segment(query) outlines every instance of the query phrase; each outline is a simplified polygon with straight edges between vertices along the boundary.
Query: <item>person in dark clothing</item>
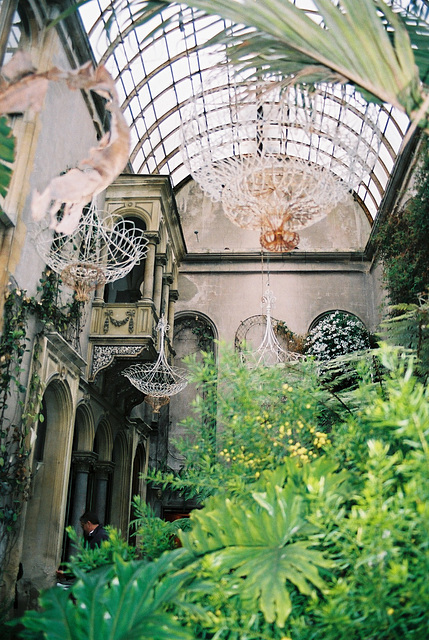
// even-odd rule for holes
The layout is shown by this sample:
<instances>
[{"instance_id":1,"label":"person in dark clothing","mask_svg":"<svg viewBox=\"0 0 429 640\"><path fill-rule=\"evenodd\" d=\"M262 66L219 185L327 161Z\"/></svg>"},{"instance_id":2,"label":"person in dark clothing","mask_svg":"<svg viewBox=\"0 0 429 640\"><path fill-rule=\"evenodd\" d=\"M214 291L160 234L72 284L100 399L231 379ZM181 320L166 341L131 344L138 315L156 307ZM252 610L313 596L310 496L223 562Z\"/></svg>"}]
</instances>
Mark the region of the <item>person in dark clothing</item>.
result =
<instances>
[{"instance_id":1,"label":"person in dark clothing","mask_svg":"<svg viewBox=\"0 0 429 640\"><path fill-rule=\"evenodd\" d=\"M101 546L102 541L109 539L108 533L100 524L97 514L93 512L87 511L81 516L80 521L84 534L85 541L91 549Z\"/></svg>"}]
</instances>

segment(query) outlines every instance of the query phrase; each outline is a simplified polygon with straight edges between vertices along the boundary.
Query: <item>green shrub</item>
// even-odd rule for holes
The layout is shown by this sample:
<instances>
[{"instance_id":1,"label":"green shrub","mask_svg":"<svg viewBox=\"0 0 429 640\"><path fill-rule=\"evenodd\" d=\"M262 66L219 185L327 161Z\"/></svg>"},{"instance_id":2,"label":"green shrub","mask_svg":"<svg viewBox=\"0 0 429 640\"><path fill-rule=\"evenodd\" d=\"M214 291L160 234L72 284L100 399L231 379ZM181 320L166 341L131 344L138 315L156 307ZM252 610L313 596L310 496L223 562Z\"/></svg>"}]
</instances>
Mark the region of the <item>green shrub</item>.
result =
<instances>
[{"instance_id":1,"label":"green shrub","mask_svg":"<svg viewBox=\"0 0 429 640\"><path fill-rule=\"evenodd\" d=\"M133 510L137 517L129 524L133 532L131 535L136 537L136 546L139 556L146 559L153 560L159 557L165 551L173 549L177 546L177 533L180 528L184 528L188 526L188 519L179 519L173 522L166 521L156 516L150 506L145 503L140 496L134 496L133 501Z\"/></svg>"}]
</instances>

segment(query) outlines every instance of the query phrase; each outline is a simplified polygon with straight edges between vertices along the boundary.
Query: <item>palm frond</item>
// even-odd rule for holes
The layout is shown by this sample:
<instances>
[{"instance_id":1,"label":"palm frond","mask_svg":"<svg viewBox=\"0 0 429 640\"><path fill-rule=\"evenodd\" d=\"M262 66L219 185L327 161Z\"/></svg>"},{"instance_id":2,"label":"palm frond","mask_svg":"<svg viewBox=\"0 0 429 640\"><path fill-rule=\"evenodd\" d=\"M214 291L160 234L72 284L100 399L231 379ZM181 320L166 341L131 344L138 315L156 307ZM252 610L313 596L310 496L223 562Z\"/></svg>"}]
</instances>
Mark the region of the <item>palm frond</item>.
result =
<instances>
[{"instance_id":1,"label":"palm frond","mask_svg":"<svg viewBox=\"0 0 429 640\"><path fill-rule=\"evenodd\" d=\"M340 80L349 82L377 100L396 106L412 117L424 101L425 93L420 81L426 82L429 72L429 25L405 13L398 13L382 0L342 0L338 3L331 0L313 0L317 12L311 16L288 0L188 0L187 6L211 15L218 15L231 23L232 27L228 27L206 46L218 43L226 45L229 59L237 68L258 69L259 74L292 75L313 82ZM126 0L116 0L115 10L130 4L135 26L149 21L155 5L157 13L172 3L167 0L150 1L136 0L130 3ZM165 27L161 20L160 28Z\"/></svg>"}]
</instances>

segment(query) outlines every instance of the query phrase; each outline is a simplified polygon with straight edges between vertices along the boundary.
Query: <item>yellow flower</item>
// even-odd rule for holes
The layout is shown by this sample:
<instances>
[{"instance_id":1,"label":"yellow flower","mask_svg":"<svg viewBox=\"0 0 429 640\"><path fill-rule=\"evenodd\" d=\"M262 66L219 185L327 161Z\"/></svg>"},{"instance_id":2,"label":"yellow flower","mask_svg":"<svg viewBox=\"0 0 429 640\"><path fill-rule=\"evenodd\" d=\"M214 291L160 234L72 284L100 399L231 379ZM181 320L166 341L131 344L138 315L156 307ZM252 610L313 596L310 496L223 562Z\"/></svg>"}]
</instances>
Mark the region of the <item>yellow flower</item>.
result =
<instances>
[{"instance_id":1,"label":"yellow flower","mask_svg":"<svg viewBox=\"0 0 429 640\"><path fill-rule=\"evenodd\" d=\"M389 616L393 615L394 611L395 610L391 607L387 609L387 613Z\"/></svg>"}]
</instances>

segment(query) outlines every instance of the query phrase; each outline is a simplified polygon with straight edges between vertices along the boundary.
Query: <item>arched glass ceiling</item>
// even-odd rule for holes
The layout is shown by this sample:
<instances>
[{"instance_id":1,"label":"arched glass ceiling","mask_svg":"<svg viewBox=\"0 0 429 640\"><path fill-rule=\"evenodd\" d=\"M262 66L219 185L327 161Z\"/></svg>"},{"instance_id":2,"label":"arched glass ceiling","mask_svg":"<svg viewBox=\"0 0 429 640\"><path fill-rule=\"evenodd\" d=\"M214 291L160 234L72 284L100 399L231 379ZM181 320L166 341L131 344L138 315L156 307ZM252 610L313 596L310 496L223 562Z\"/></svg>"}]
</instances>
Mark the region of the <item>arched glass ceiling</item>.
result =
<instances>
[{"instance_id":1,"label":"arched glass ceiling","mask_svg":"<svg viewBox=\"0 0 429 640\"><path fill-rule=\"evenodd\" d=\"M217 17L203 17L188 8L175 5L166 9L163 16L169 15L171 20L165 29L150 36L154 26L161 23L160 16L154 18L152 23L131 29L124 13L113 18L109 9L110 0L93 0L79 9L97 61L105 65L115 79L123 110L131 129L132 145L130 160L136 174L170 174L174 187L190 176L180 152L181 136L181 119L185 103L202 86L213 81L216 66L224 59L221 53L200 48L202 44L225 28L225 22ZM391 174L409 121L406 115L387 105L377 108L375 127L380 131L381 143L375 167L357 189L357 195L370 215L375 217ZM309 0L295 0L298 6L318 19ZM109 32L104 28L109 20ZM361 126L357 117L356 127Z\"/></svg>"}]
</instances>

